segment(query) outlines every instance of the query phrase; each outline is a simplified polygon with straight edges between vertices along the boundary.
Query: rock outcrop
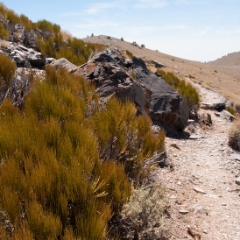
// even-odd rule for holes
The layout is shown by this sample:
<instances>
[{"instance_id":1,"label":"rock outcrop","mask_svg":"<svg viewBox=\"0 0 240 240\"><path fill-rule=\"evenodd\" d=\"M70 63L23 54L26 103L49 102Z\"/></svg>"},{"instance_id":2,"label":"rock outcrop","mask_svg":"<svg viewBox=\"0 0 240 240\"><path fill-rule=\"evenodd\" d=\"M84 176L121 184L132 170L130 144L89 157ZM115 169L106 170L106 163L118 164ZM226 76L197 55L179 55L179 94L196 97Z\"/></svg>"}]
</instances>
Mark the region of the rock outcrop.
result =
<instances>
[{"instance_id":1,"label":"rock outcrop","mask_svg":"<svg viewBox=\"0 0 240 240\"><path fill-rule=\"evenodd\" d=\"M124 102L129 99L134 102L140 114L148 114L154 123L172 128L178 131L182 131L186 127L189 114L189 109L186 101L173 90L161 77L149 72L143 60L135 57L131 60L125 59L119 50L115 49L108 49L96 55L85 64L72 71L75 72L73 73L82 75L88 81L96 87L96 90L101 98L108 98L114 95Z\"/></svg>"},{"instance_id":2,"label":"rock outcrop","mask_svg":"<svg viewBox=\"0 0 240 240\"><path fill-rule=\"evenodd\" d=\"M45 56L43 55L39 52L31 48L28 48L18 43L9 42L7 41L3 41L0 47L0 53L3 53L7 55L16 62L17 67L23 67L28 68L32 67L35 68L42 69L45 67L46 61Z\"/></svg>"}]
</instances>

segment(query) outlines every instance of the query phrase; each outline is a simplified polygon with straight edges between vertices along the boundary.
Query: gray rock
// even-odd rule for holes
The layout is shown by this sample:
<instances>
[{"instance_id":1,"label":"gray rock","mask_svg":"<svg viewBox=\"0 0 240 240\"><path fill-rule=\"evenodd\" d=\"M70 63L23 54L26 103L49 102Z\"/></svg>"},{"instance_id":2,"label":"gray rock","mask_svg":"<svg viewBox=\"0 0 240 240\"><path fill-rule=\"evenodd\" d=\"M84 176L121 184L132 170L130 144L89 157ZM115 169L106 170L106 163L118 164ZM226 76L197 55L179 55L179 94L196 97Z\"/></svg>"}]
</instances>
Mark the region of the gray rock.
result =
<instances>
[{"instance_id":1,"label":"gray rock","mask_svg":"<svg viewBox=\"0 0 240 240\"><path fill-rule=\"evenodd\" d=\"M153 74L148 71L146 66L143 60L135 57L133 57L133 62L135 66L134 70L136 74L136 80L142 85L145 90L145 93L149 100L149 104L148 111L150 116L154 123L159 123L165 125L178 131L182 131L186 127L189 116L189 108L186 101L175 92L160 76Z\"/></svg>"},{"instance_id":2,"label":"gray rock","mask_svg":"<svg viewBox=\"0 0 240 240\"><path fill-rule=\"evenodd\" d=\"M194 187L194 189L193 187L194 191L198 192L196 193L206 194L206 192L200 188L198 187Z\"/></svg>"},{"instance_id":3,"label":"gray rock","mask_svg":"<svg viewBox=\"0 0 240 240\"><path fill-rule=\"evenodd\" d=\"M207 103L201 102L200 105L201 108L208 109L213 109L219 111L221 111L225 109L226 108L226 104L225 102L213 103Z\"/></svg>"},{"instance_id":4,"label":"gray rock","mask_svg":"<svg viewBox=\"0 0 240 240\"><path fill-rule=\"evenodd\" d=\"M157 135L160 133L161 129L158 125L152 125L151 128L154 134Z\"/></svg>"},{"instance_id":5,"label":"gray rock","mask_svg":"<svg viewBox=\"0 0 240 240\"><path fill-rule=\"evenodd\" d=\"M240 161L240 154L231 154L231 158L234 160Z\"/></svg>"},{"instance_id":6,"label":"gray rock","mask_svg":"<svg viewBox=\"0 0 240 240\"><path fill-rule=\"evenodd\" d=\"M148 114L155 124L169 127L178 131L182 131L186 127L189 114L189 109L186 101L175 92L161 77L149 72L143 60L135 57L134 56L130 65L117 49L108 49L96 55L85 64L72 71L76 74L82 75L91 83L95 86L98 93L101 98L108 98L114 95L123 101L132 100L135 104L140 114Z\"/></svg>"},{"instance_id":7,"label":"gray rock","mask_svg":"<svg viewBox=\"0 0 240 240\"><path fill-rule=\"evenodd\" d=\"M235 183L239 185L240 185L240 175L239 177L235 179Z\"/></svg>"},{"instance_id":8,"label":"gray rock","mask_svg":"<svg viewBox=\"0 0 240 240\"><path fill-rule=\"evenodd\" d=\"M157 62L159 61L154 60L152 61L156 68L160 68L165 67L165 65L161 63Z\"/></svg>"},{"instance_id":9,"label":"gray rock","mask_svg":"<svg viewBox=\"0 0 240 240\"><path fill-rule=\"evenodd\" d=\"M187 214L191 211L189 211L185 209L181 209L180 208L179 213L183 214Z\"/></svg>"},{"instance_id":10,"label":"gray rock","mask_svg":"<svg viewBox=\"0 0 240 240\"><path fill-rule=\"evenodd\" d=\"M71 63L71 62L64 58L59 58L61 59L54 60L49 64L57 69L61 67L65 68L66 69L70 72L76 69L77 67L77 66Z\"/></svg>"},{"instance_id":11,"label":"gray rock","mask_svg":"<svg viewBox=\"0 0 240 240\"><path fill-rule=\"evenodd\" d=\"M156 153L154 156L147 160L150 162L153 164L153 163L156 164L156 163L162 168L167 167L169 165L169 161L168 161L166 152L165 151L161 153Z\"/></svg>"},{"instance_id":12,"label":"gray rock","mask_svg":"<svg viewBox=\"0 0 240 240\"><path fill-rule=\"evenodd\" d=\"M199 204L195 204L193 207L194 209L194 213L197 213L204 214L208 215L208 211Z\"/></svg>"},{"instance_id":13,"label":"gray rock","mask_svg":"<svg viewBox=\"0 0 240 240\"><path fill-rule=\"evenodd\" d=\"M13 60L16 62L17 67L23 67L28 68L32 67L34 68L43 69L46 63L46 60L44 56L39 52L38 52L31 48L27 48L24 46L20 44L9 42L8 43L8 47L6 48L2 48L3 53L7 55Z\"/></svg>"},{"instance_id":14,"label":"gray rock","mask_svg":"<svg viewBox=\"0 0 240 240\"><path fill-rule=\"evenodd\" d=\"M237 118L229 112L230 111L224 110L220 112L222 113L220 114L221 118L231 121L232 121Z\"/></svg>"},{"instance_id":15,"label":"gray rock","mask_svg":"<svg viewBox=\"0 0 240 240\"><path fill-rule=\"evenodd\" d=\"M201 135L190 135L189 139L196 140L203 138Z\"/></svg>"},{"instance_id":16,"label":"gray rock","mask_svg":"<svg viewBox=\"0 0 240 240\"><path fill-rule=\"evenodd\" d=\"M45 56L40 53L36 52L32 53L34 54L29 54L28 57L29 61L33 67L40 68L38 69L43 69L46 63L46 61Z\"/></svg>"}]
</instances>

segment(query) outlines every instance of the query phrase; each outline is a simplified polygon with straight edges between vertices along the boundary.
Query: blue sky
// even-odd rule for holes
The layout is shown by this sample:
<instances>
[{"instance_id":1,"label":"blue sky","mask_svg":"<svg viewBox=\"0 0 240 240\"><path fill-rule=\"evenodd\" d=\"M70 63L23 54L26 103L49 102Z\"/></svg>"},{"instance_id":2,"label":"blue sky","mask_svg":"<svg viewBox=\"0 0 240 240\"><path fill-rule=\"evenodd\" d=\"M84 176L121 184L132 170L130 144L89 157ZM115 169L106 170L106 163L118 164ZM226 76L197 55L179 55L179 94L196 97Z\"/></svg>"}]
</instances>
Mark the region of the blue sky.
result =
<instances>
[{"instance_id":1,"label":"blue sky","mask_svg":"<svg viewBox=\"0 0 240 240\"><path fill-rule=\"evenodd\" d=\"M62 30L66 30L76 37L83 38L90 34L112 36L118 38L122 37L127 41L131 42L135 41L139 44L144 44L148 48L186 59L201 61L207 61L214 60L229 53L240 51L240 0L113 0L109 1L103 0L44 0L38 1L20 0L4 0L3 3L18 14L24 14L34 21L45 19L60 25Z\"/></svg>"}]
</instances>

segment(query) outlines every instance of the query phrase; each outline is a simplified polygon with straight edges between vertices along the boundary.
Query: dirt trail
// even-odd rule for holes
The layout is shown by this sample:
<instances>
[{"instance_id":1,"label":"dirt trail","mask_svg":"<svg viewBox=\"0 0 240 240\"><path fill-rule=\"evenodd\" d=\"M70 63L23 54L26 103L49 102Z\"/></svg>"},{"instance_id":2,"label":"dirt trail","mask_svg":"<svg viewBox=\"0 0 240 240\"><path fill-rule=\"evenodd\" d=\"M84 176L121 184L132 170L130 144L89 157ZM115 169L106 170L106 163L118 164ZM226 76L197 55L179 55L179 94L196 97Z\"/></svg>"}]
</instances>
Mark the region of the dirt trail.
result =
<instances>
[{"instance_id":1,"label":"dirt trail","mask_svg":"<svg viewBox=\"0 0 240 240\"><path fill-rule=\"evenodd\" d=\"M167 186L169 198L172 230L171 231L171 239L195 239L188 233L188 228L199 233L202 240L240 240L240 186L235 183L236 176L240 173L240 162L234 159L234 151L228 147L228 130L232 123L229 121L216 116L214 111L204 110L199 111L211 113L213 124L210 129L203 129L196 125L194 136L195 134L196 139L178 139L166 138L166 147L168 155L174 166L174 170L168 169L160 169L156 172L155 179L161 182ZM220 95L211 91L198 86L203 102L218 102L222 100ZM199 239L196 234L195 238Z\"/></svg>"}]
</instances>

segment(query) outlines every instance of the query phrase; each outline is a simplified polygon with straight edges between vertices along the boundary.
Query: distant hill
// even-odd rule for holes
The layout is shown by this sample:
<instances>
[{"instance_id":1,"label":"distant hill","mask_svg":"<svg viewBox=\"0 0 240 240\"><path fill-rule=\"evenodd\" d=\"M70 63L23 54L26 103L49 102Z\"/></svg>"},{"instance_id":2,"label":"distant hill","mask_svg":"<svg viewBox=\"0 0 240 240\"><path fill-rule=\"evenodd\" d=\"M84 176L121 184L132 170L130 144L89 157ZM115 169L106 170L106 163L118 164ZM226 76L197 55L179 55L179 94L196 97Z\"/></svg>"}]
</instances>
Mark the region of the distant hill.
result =
<instances>
[{"instance_id":1,"label":"distant hill","mask_svg":"<svg viewBox=\"0 0 240 240\"><path fill-rule=\"evenodd\" d=\"M235 67L240 67L240 52L233 52L235 53L231 53L218 59L214 61L209 62L209 64L222 66Z\"/></svg>"}]
</instances>

